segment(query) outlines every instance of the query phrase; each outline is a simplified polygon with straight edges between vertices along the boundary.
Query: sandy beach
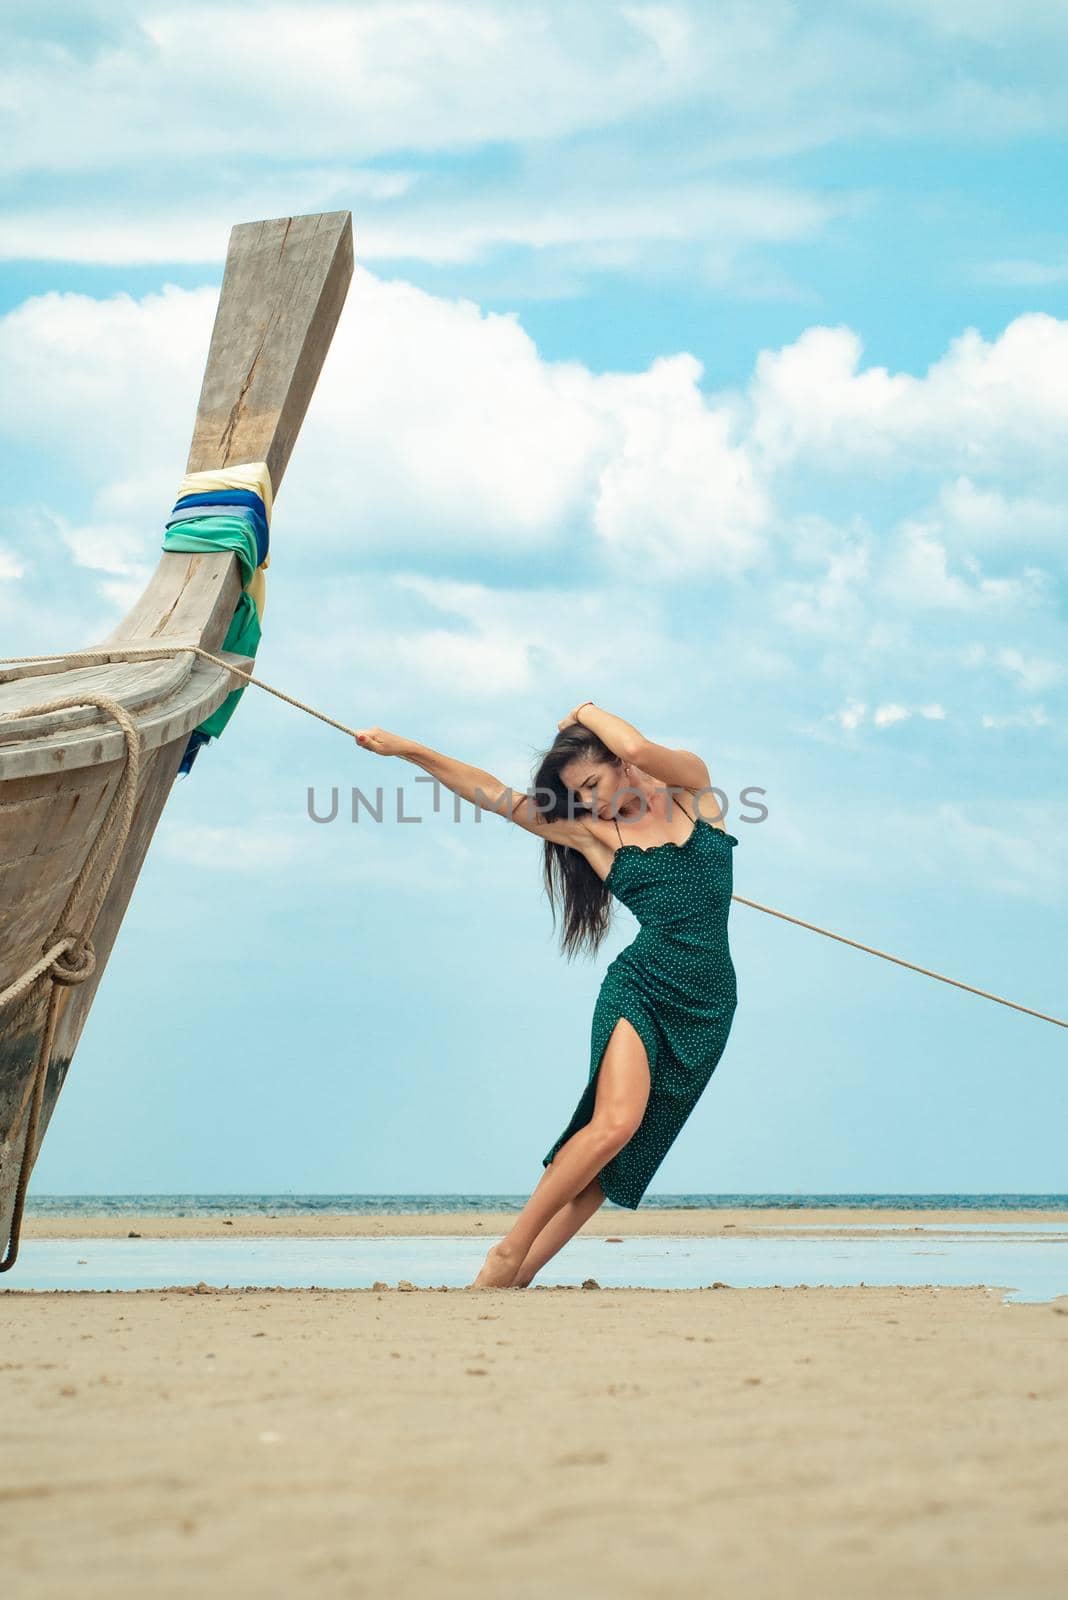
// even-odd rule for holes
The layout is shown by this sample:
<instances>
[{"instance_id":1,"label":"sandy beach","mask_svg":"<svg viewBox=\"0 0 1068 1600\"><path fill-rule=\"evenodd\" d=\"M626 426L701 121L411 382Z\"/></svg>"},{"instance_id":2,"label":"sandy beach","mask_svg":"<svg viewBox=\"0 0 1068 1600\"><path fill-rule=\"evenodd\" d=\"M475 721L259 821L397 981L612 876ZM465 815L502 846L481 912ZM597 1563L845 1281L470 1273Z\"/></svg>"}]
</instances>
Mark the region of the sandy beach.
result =
<instances>
[{"instance_id":1,"label":"sandy beach","mask_svg":"<svg viewBox=\"0 0 1068 1600\"><path fill-rule=\"evenodd\" d=\"M574 1597L845 1596L1063 1597L1068 1585L1068 1295L1048 1304L1002 1304L996 1290L942 1288L587 1290L535 1286L527 1290L144 1290L132 1293L0 1293L4 1403L1 1482L9 1592L27 1596L228 1595ZM649 1212L595 1217L588 1230L605 1234L703 1227L773 1226L798 1214ZM224 1221L122 1217L78 1220L80 1238L107 1231L224 1232ZM461 1218L330 1218L339 1231L458 1232ZM235 1218L226 1231L323 1232L324 1217ZM73 1235L68 1219L28 1219L25 1238ZM479 1214L464 1225L493 1236L498 1219ZM949 1221L945 1213L909 1213L884 1220Z\"/></svg>"}]
</instances>

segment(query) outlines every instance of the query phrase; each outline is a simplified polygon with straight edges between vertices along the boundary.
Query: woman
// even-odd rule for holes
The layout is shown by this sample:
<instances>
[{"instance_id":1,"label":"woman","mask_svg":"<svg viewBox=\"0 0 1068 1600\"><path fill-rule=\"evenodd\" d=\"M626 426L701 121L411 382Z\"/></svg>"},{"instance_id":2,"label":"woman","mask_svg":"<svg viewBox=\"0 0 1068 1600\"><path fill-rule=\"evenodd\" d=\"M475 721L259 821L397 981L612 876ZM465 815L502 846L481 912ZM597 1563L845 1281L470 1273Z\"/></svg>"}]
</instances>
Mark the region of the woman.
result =
<instances>
[{"instance_id":1,"label":"woman","mask_svg":"<svg viewBox=\"0 0 1068 1600\"><path fill-rule=\"evenodd\" d=\"M737 1006L736 978L726 935L732 888L732 848L739 842L723 825L704 761L698 755L648 741L632 724L587 701L560 722L557 736L537 767L532 793L524 795L485 772L379 728L356 730L361 748L414 762L459 796L500 814L544 841L544 880L551 908L559 891L564 909L563 949L569 958L584 945L595 953L609 926L612 896L628 907L641 925L637 937L609 964L594 1008L589 1079L569 1123L542 1161L546 1170L506 1237L491 1247L471 1288L523 1287L607 1199L634 1210L721 1058Z\"/></svg>"}]
</instances>

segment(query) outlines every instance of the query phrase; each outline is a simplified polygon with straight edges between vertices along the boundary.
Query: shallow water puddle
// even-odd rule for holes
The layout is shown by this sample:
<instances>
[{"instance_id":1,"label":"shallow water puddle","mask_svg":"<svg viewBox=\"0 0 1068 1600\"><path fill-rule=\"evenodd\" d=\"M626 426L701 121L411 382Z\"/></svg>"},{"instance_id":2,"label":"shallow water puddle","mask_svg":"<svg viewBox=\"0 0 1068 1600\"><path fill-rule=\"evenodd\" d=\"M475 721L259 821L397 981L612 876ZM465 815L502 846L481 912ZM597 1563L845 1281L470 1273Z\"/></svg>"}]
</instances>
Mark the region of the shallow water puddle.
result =
<instances>
[{"instance_id":1,"label":"shallow water puddle","mask_svg":"<svg viewBox=\"0 0 1068 1600\"><path fill-rule=\"evenodd\" d=\"M822 1238L807 1224L808 1237L700 1238L633 1236L614 1244L596 1236L574 1238L540 1273L534 1285L579 1285L591 1277L603 1288L693 1289L719 1282L732 1287L988 1286L1008 1301L1045 1301L1068 1292L1068 1224L978 1224L907 1225L863 1224ZM118 1291L205 1283L212 1287L369 1288L378 1280L394 1286L402 1278L421 1288L463 1287L472 1281L492 1240L469 1236L352 1238L24 1240L16 1266L0 1286L0 1291L75 1289ZM878 1236L864 1236L866 1228L878 1229Z\"/></svg>"}]
</instances>

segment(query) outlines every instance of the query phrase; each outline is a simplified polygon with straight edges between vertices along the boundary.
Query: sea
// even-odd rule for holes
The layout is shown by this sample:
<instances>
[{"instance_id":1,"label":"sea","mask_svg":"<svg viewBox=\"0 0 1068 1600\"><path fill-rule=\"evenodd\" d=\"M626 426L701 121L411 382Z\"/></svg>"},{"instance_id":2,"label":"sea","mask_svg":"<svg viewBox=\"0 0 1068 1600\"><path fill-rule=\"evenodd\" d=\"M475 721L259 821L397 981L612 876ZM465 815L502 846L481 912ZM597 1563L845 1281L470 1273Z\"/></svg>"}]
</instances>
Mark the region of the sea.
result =
<instances>
[{"instance_id":1,"label":"sea","mask_svg":"<svg viewBox=\"0 0 1068 1600\"><path fill-rule=\"evenodd\" d=\"M152 1215L163 1217L199 1217L252 1215L280 1216L325 1213L380 1215L520 1211L530 1196L523 1194L303 1194L296 1193L32 1195L27 1196L26 1214L43 1216ZM968 1193L926 1194L798 1194L794 1193L704 1194L647 1194L640 1209L851 1209L872 1210L911 1209L936 1212L953 1210L1068 1211L1068 1194L990 1194ZM607 1201L603 1211L621 1209Z\"/></svg>"}]
</instances>

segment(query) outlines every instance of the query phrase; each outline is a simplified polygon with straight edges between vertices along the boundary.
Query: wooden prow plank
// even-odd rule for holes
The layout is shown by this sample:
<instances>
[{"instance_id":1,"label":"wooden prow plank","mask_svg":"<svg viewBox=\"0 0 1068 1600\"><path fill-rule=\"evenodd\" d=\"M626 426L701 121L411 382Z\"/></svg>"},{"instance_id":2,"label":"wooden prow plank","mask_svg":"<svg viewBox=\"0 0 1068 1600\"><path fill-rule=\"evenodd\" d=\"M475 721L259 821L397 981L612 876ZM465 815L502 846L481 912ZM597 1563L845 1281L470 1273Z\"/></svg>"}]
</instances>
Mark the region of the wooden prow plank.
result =
<instances>
[{"instance_id":1,"label":"wooden prow plank","mask_svg":"<svg viewBox=\"0 0 1068 1600\"><path fill-rule=\"evenodd\" d=\"M265 459L275 493L279 488L343 305L354 265L350 212L336 212L238 225L232 230L223 291L216 316L187 467L188 472ZM316 309L311 318L294 314L313 303ZM257 314L249 316L245 307L254 300Z\"/></svg>"},{"instance_id":2,"label":"wooden prow plank","mask_svg":"<svg viewBox=\"0 0 1068 1600\"><path fill-rule=\"evenodd\" d=\"M241 225L233 228L187 468L194 471L257 460L266 460L277 492L339 316L354 266L350 213L340 212ZM53 873L36 906L24 899L21 912L34 930L21 971L37 954L90 845L94 831L75 822L79 794L92 795L92 814L98 823L121 771L120 761L70 771L13 778L1 788L11 816L26 807L25 857L47 850ZM59 1016L33 1155L37 1154L144 859L186 747L185 733L146 752L131 835L92 933L97 968L85 983L62 990ZM140 601L102 643L194 642L218 653L240 593L239 566L233 553L164 553ZM42 1001L15 1037L0 1034L0 1253L6 1241L21 1148L20 1129L47 986L42 984ZM63 855L50 847L60 843L52 818L60 814L71 819ZM33 837L32 814L42 817L43 837ZM166 960L167 934L161 929L160 958ZM166 514L170 504L160 507L160 543ZM46 677L41 699L51 698ZM211 765L198 767L204 782ZM150 1045L144 1071L151 1073Z\"/></svg>"},{"instance_id":3,"label":"wooden prow plank","mask_svg":"<svg viewBox=\"0 0 1068 1600\"><path fill-rule=\"evenodd\" d=\"M275 493L279 488L341 312L354 266L351 213L336 212L237 225L233 228L186 470L195 471L266 460ZM204 647L215 650L225 637L240 589L238 563L230 553L195 554L163 552L155 575L134 607L104 641L195 636ZM161 508L161 526L170 505Z\"/></svg>"}]
</instances>

